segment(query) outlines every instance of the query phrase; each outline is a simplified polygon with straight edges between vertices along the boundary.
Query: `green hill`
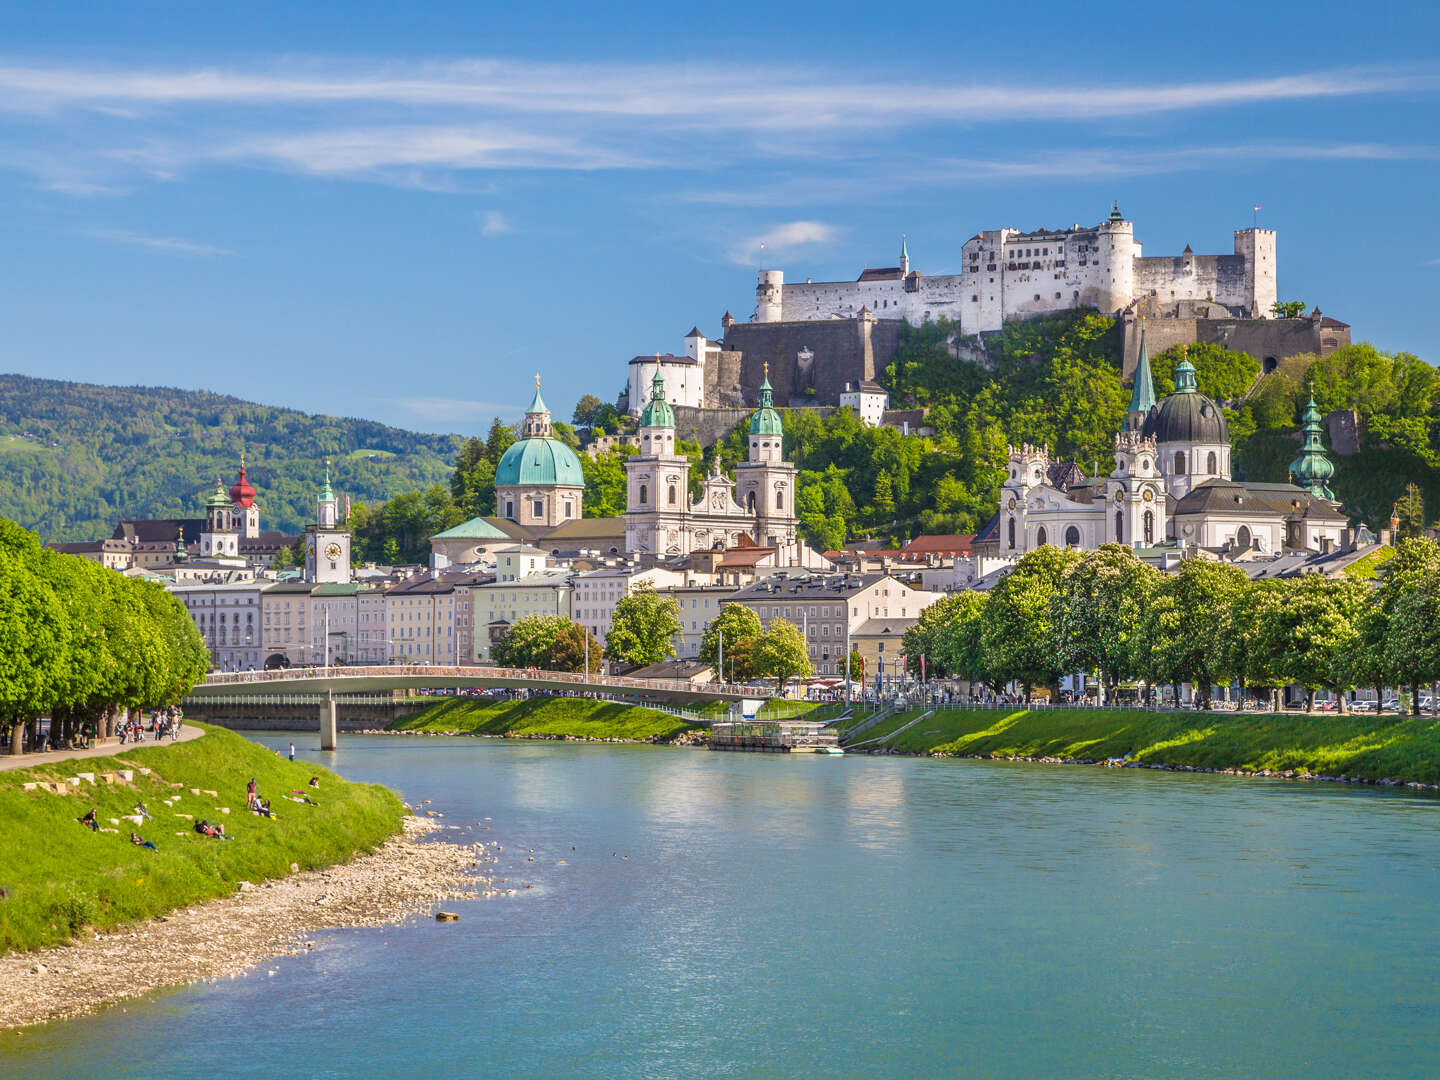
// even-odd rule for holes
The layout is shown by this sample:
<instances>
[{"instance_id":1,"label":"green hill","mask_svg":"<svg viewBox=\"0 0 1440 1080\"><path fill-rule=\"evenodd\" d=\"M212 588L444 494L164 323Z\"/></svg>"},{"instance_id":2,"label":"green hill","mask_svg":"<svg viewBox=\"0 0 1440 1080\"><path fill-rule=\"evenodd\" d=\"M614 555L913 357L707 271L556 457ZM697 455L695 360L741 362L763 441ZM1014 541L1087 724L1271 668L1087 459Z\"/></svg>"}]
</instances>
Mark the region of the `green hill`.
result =
<instances>
[{"instance_id":1,"label":"green hill","mask_svg":"<svg viewBox=\"0 0 1440 1080\"><path fill-rule=\"evenodd\" d=\"M220 475L227 488L234 482L243 448L265 528L294 533L306 522L329 456L336 490L358 502L376 503L403 492L448 482L461 438L451 435L420 434L370 421L304 413L217 394L160 387L112 387L11 375L0 375L0 514L51 540L82 540L108 536L120 518L200 516L202 501Z\"/></svg>"}]
</instances>

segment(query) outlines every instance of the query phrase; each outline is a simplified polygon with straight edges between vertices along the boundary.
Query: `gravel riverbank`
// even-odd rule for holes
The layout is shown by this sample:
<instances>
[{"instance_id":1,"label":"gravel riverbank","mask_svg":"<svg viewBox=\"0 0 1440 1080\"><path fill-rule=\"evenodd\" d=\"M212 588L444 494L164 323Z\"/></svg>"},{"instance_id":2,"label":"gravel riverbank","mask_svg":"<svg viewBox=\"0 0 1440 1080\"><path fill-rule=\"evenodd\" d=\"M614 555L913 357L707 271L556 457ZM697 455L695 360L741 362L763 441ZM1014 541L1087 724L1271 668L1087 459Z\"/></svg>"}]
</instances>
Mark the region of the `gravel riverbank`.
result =
<instances>
[{"instance_id":1,"label":"gravel riverbank","mask_svg":"<svg viewBox=\"0 0 1440 1080\"><path fill-rule=\"evenodd\" d=\"M404 833L386 842L379 850L348 863L253 885L244 882L233 896L171 912L167 916L64 946L0 957L0 1028L18 1027L77 1015L163 987L236 974L270 957L303 951L313 945L304 936L325 928L383 925L428 912L438 902L477 894L495 895L486 869L494 860L486 845L420 841L443 825L429 817L406 818Z\"/></svg>"}]
</instances>

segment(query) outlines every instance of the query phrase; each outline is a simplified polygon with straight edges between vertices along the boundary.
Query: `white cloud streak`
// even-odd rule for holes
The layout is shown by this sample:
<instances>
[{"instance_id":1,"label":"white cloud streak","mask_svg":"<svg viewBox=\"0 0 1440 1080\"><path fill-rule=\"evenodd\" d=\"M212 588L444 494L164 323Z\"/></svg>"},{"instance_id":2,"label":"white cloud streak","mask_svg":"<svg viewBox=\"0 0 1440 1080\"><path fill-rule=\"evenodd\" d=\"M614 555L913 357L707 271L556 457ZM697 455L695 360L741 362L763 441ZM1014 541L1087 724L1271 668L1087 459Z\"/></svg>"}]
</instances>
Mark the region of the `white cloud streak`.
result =
<instances>
[{"instance_id":1,"label":"white cloud streak","mask_svg":"<svg viewBox=\"0 0 1440 1080\"><path fill-rule=\"evenodd\" d=\"M249 71L223 68L135 70L0 64L0 109L41 112L72 108L124 110L148 106L221 105L298 106L348 103L639 118L668 121L684 126L792 129L938 120L963 123L1017 119L1113 117L1331 97L1435 91L1440 88L1440 73L1427 70L1345 69L1250 79L1100 86L1086 84L1040 88L1017 84L955 84L864 79L816 69L784 73L716 64L545 64L500 60L476 60L452 63L386 64L367 70L321 61Z\"/></svg>"},{"instance_id":2,"label":"white cloud streak","mask_svg":"<svg viewBox=\"0 0 1440 1080\"><path fill-rule=\"evenodd\" d=\"M729 248L728 256L731 261L740 265L755 266L767 261L783 259L801 250L824 246L835 241L842 231L836 226L816 221L795 221L775 225L762 232L737 241Z\"/></svg>"},{"instance_id":3,"label":"white cloud streak","mask_svg":"<svg viewBox=\"0 0 1440 1080\"><path fill-rule=\"evenodd\" d=\"M506 234L514 232L514 225L502 212L495 210L483 211L479 216L482 224L481 231L483 235L488 237Z\"/></svg>"},{"instance_id":4,"label":"white cloud streak","mask_svg":"<svg viewBox=\"0 0 1440 1080\"><path fill-rule=\"evenodd\" d=\"M86 231L84 235L109 242L131 245L177 256L202 257L233 256L236 252L214 245L191 241L180 238L152 236L130 230L118 229L96 229Z\"/></svg>"}]
</instances>

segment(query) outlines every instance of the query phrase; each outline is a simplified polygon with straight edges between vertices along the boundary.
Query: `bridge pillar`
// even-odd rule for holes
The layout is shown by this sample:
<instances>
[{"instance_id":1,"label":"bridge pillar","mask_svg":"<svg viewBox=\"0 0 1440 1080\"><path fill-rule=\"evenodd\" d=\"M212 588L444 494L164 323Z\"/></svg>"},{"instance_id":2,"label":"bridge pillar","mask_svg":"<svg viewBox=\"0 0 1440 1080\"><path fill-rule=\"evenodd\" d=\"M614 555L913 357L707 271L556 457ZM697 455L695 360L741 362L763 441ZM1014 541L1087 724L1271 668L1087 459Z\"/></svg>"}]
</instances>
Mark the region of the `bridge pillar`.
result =
<instances>
[{"instance_id":1,"label":"bridge pillar","mask_svg":"<svg viewBox=\"0 0 1440 1080\"><path fill-rule=\"evenodd\" d=\"M320 705L320 750L336 750L338 731L337 705L333 692L327 691Z\"/></svg>"}]
</instances>

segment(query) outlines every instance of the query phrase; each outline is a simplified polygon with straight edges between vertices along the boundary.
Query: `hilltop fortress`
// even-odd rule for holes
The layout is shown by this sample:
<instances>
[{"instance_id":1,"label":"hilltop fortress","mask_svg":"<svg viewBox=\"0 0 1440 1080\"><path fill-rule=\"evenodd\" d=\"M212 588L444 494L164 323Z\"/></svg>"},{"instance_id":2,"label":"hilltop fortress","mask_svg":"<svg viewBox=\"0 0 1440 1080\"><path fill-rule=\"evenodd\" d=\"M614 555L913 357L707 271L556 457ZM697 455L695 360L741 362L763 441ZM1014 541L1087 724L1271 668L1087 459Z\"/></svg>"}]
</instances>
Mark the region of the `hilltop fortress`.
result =
<instances>
[{"instance_id":1,"label":"hilltop fortress","mask_svg":"<svg viewBox=\"0 0 1440 1080\"><path fill-rule=\"evenodd\" d=\"M1196 256L1188 245L1179 256L1144 257L1132 225L1115 205L1107 220L1094 226L1027 232L1006 228L979 232L961 246L961 272L930 277L912 269L904 241L898 266L865 270L854 282L785 283L782 270L762 270L759 274L754 322L769 323L855 317L865 308L880 319L902 319L916 325L944 317L956 322L965 336L1000 330L1007 319L1044 316L1077 307L1093 307L1104 313L1119 313L1140 298L1167 304L1183 301L1208 301L1221 305L1233 316L1252 318L1268 315L1277 298L1275 231L1257 228L1235 230L1233 255Z\"/></svg>"},{"instance_id":2,"label":"hilltop fortress","mask_svg":"<svg viewBox=\"0 0 1440 1080\"><path fill-rule=\"evenodd\" d=\"M1255 227L1234 230L1232 254L1196 255L1189 245L1175 256L1147 256L1117 204L1100 224L1028 232L1007 228L978 232L960 247L960 272L929 276L913 268L903 237L897 266L864 269L854 281L786 282L783 269L759 270L755 309L748 322L723 316L721 339L712 340L695 328L685 338L685 353L639 355L630 360L628 408L638 416L654 375L661 374L681 427L706 442L736 420L720 411L742 409L757 396L767 364L777 406L833 406L884 393L875 383L899 348L902 327L946 319L960 328L951 345L953 355L986 362L985 341L1011 319L1051 316L1078 308L1092 308L1122 321L1125 378L1135 374L1141 317L1147 320L1151 353L1171 346L1207 342L1250 353L1269 371L1283 358L1305 352L1325 354L1350 343L1350 326L1318 312L1291 319L1271 318L1278 297L1276 231ZM916 424L915 416L886 413L883 422Z\"/></svg>"}]
</instances>

